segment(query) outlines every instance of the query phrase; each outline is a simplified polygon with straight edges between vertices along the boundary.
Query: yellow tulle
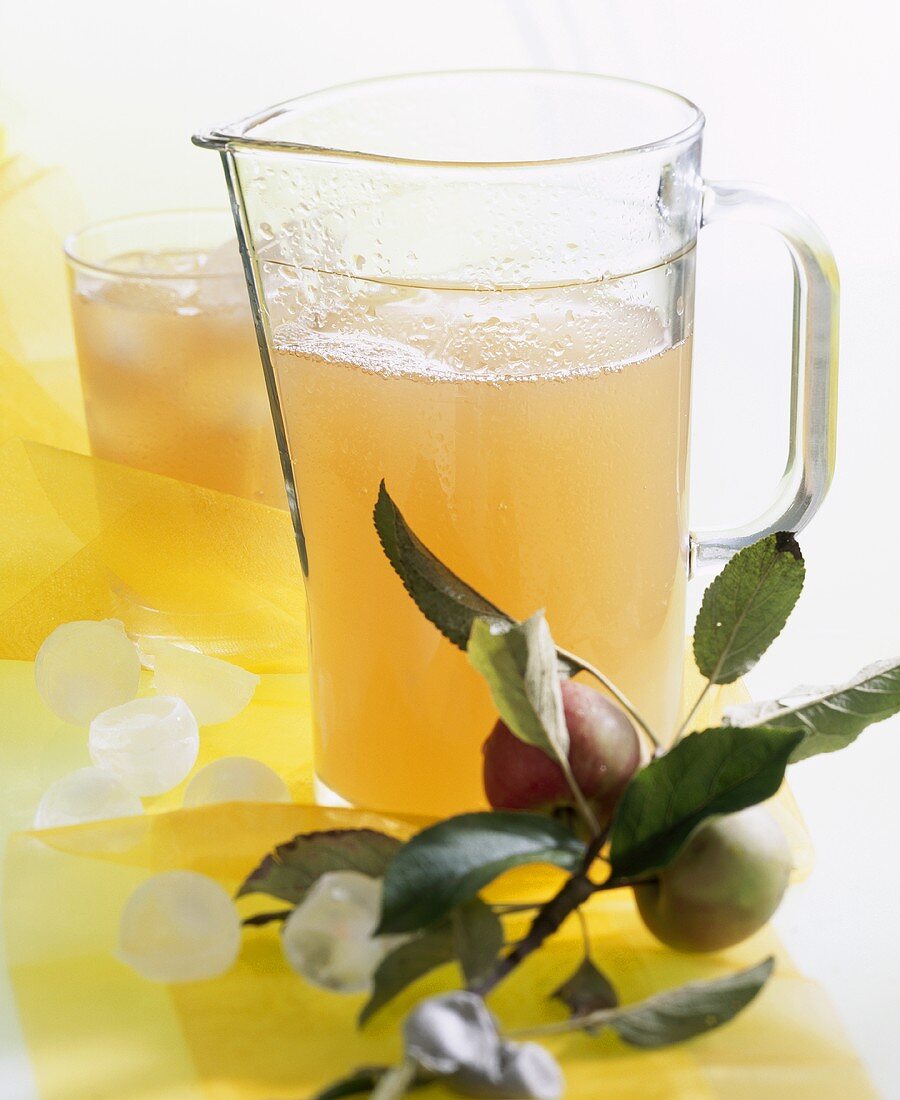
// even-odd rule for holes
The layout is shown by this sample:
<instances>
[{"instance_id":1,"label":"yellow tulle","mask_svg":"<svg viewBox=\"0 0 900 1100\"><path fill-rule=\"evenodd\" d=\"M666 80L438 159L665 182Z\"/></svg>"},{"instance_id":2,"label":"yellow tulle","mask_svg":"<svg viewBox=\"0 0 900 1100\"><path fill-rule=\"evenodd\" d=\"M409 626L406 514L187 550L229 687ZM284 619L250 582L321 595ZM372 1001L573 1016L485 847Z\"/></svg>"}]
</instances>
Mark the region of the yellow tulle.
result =
<instances>
[{"instance_id":1,"label":"yellow tulle","mask_svg":"<svg viewBox=\"0 0 900 1100\"><path fill-rule=\"evenodd\" d=\"M31 443L11 441L0 450L0 506L6 530L0 551L3 585L0 601L0 657L31 658L47 633L61 622L79 618L119 617L133 633L149 637L182 637L215 655L234 658L255 671L296 671L305 668L305 627L303 591L288 513L115 464Z\"/></svg>"},{"instance_id":2,"label":"yellow tulle","mask_svg":"<svg viewBox=\"0 0 900 1100\"><path fill-rule=\"evenodd\" d=\"M124 899L147 875L174 867L202 870L232 890L269 849L300 831L368 825L405 837L418 823L349 810L328 810L311 805L312 772L302 585L287 513L86 457L83 422L66 316L59 253L59 223L72 198L63 177L10 159L0 165L0 687L3 761L0 827L8 838L4 886L7 968L40 1095L47 1100L297 1100L358 1064L396 1061L399 1056L398 1022L417 997L454 984L452 967L419 982L360 1032L353 1023L362 999L313 990L286 968L274 927L248 930L236 968L217 980L168 987L143 980L115 957L117 924ZM58 776L87 763L86 732L56 720L37 697L31 661L42 639L61 621L115 616L141 637L176 635L263 674L253 705L231 722L203 730L201 762L238 753L262 758L288 780L295 804L180 808L183 787L151 802L144 817L35 833L28 831L40 793ZM735 950L708 958L686 957L662 948L644 931L625 892L592 903L588 916L595 954L626 1000L778 955L777 974L756 1003L732 1025L689 1044L655 1053L634 1052L610 1035L561 1037L549 1043L564 1067L569 1098L860 1099L874 1095L823 991L797 973L769 930ZM561 1017L563 1008L546 997L580 961L580 931L572 921L490 999L510 1028ZM519 897L547 894L558 873L540 868L521 871L495 889ZM797 864L808 865L809 841L787 795L775 807L790 831ZM728 690L709 700L708 721L733 697ZM445 1095L434 1085L423 1096Z\"/></svg>"},{"instance_id":3,"label":"yellow tulle","mask_svg":"<svg viewBox=\"0 0 900 1100\"><path fill-rule=\"evenodd\" d=\"M82 221L81 205L70 182L60 170L40 168L22 156L3 157L3 134L0 130L0 395L0 444L15 437L87 452L87 440L68 307L65 266L60 239Z\"/></svg>"}]
</instances>

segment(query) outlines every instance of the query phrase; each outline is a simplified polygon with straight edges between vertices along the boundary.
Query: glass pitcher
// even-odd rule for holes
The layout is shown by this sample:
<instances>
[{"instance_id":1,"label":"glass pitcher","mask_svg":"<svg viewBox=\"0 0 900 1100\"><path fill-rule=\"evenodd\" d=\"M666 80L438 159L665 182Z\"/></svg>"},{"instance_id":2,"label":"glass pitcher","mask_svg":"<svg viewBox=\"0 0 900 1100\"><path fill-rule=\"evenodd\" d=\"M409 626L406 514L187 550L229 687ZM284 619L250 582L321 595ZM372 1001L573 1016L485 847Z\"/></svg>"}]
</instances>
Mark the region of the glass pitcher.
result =
<instances>
[{"instance_id":1,"label":"glass pitcher","mask_svg":"<svg viewBox=\"0 0 900 1100\"><path fill-rule=\"evenodd\" d=\"M398 811L445 814L482 805L480 747L496 718L486 687L466 659L421 616L382 552L371 518L381 479L419 538L455 572L504 610L523 618L543 606L556 641L606 672L665 741L678 723L685 644L685 589L692 567L726 557L767 532L802 529L826 493L833 469L838 279L828 246L806 216L754 186L706 183L699 172L704 115L686 98L652 86L595 75L509 71L410 75L359 83L308 95L193 139L223 156L308 596L316 771L322 799ZM791 253L796 279L790 445L784 476L771 509L740 528L697 534L689 530L687 480L695 246L700 226L725 219L752 221L778 230Z\"/></svg>"}]
</instances>

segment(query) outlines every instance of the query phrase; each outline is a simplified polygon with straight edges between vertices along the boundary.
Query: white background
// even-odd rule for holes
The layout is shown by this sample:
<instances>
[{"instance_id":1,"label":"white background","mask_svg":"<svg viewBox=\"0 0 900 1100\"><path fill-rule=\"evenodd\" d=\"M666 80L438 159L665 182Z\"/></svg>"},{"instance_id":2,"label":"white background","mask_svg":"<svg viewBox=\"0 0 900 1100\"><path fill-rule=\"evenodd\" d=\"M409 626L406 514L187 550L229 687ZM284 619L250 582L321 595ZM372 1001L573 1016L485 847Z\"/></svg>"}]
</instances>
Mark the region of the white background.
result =
<instances>
[{"instance_id":1,"label":"white background","mask_svg":"<svg viewBox=\"0 0 900 1100\"><path fill-rule=\"evenodd\" d=\"M797 684L844 678L874 658L900 651L897 470L900 463L900 382L895 334L900 293L900 113L897 86L897 26L888 0L755 0L751 5L708 0L452 0L344 0L157 0L149 5L102 0L9 2L0 6L0 119L9 123L8 143L71 171L83 192L91 219L144 209L224 202L218 159L189 145L190 132L326 84L391 72L452 67L539 66L588 69L635 77L674 88L700 103L708 117L705 164L708 177L762 180L805 207L831 240L843 279L842 374L838 471L831 496L801 541L810 566L806 592L787 632L749 680L759 698ZM900 810L900 719L872 729L846 754L818 758L793 769L791 782L815 841L818 862L809 882L793 890L775 921L800 968L825 984L882 1093L900 1098L900 893L896 868ZM784 460L790 308L789 265L778 244L759 231L716 228L701 243L696 349L694 512L698 525L726 524L756 514L767 501ZM28 1094L7 1075L0 1088L6 1098Z\"/></svg>"}]
</instances>

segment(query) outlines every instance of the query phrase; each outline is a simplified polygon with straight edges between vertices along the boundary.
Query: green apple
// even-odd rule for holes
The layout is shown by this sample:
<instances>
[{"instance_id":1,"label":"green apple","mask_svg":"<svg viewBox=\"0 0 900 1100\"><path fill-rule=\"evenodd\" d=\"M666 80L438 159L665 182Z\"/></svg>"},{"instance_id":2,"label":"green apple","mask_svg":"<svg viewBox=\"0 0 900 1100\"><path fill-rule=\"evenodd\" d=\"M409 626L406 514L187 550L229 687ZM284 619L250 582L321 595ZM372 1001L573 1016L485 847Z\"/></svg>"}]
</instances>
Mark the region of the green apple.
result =
<instances>
[{"instance_id":1,"label":"green apple","mask_svg":"<svg viewBox=\"0 0 900 1100\"><path fill-rule=\"evenodd\" d=\"M705 952L723 949L743 941L766 924L779 905L787 887L791 868L791 853L785 833L766 807L758 805L736 813L706 820L694 831L673 861L660 872L655 880L634 887L638 908L646 926L658 940L680 951Z\"/></svg>"}]
</instances>

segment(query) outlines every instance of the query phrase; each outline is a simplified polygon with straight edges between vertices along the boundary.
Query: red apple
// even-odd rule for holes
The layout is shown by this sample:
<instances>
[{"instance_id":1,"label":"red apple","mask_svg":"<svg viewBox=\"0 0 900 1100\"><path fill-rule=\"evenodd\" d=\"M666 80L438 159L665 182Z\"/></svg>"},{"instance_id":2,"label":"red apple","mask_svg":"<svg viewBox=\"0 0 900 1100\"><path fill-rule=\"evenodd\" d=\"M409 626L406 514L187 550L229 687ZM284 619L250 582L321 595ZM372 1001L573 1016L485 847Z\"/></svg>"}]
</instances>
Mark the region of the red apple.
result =
<instances>
[{"instance_id":1,"label":"red apple","mask_svg":"<svg viewBox=\"0 0 900 1100\"><path fill-rule=\"evenodd\" d=\"M568 757L573 774L585 798L590 802L601 825L609 820L618 800L640 762L640 742L632 724L623 712L601 693L574 680L564 680L561 684L564 712L570 740ZM494 809L548 811L572 804L572 795L562 769L545 751L522 742L499 719L484 745L483 773L485 794Z\"/></svg>"}]
</instances>

